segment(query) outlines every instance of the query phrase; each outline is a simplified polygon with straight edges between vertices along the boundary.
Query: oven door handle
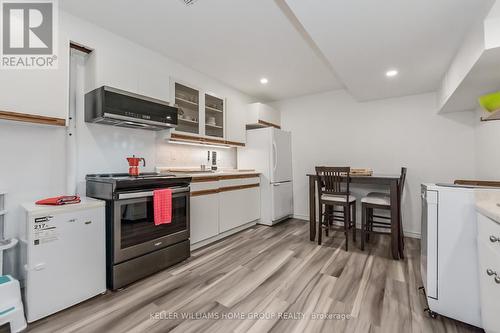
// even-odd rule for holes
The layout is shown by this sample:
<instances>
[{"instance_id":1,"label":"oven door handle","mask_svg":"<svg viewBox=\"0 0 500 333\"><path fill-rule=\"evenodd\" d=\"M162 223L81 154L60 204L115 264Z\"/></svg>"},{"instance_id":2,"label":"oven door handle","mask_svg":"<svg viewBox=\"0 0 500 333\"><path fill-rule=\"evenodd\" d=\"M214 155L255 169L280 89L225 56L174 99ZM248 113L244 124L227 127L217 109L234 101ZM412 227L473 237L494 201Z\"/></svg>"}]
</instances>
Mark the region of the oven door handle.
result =
<instances>
[{"instance_id":1,"label":"oven door handle","mask_svg":"<svg viewBox=\"0 0 500 333\"><path fill-rule=\"evenodd\" d=\"M122 193L118 194L118 198L119 200L124 199L131 199L149 197L153 196L154 191L146 191L142 192L124 193ZM177 187L169 188L172 190L172 194L184 193L185 192L190 192L190 187L188 186L186 187Z\"/></svg>"}]
</instances>

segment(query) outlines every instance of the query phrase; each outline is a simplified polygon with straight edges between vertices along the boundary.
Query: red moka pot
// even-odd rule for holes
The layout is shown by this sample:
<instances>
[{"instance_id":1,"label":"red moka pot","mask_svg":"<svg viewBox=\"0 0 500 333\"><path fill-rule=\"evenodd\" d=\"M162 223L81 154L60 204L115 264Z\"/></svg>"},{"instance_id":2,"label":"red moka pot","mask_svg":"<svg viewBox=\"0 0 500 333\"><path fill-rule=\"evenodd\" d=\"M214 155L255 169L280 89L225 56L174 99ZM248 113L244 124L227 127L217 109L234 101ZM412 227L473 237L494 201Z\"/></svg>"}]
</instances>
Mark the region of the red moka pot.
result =
<instances>
[{"instance_id":1,"label":"red moka pot","mask_svg":"<svg viewBox=\"0 0 500 333\"><path fill-rule=\"evenodd\" d=\"M128 157L127 160L129 164L129 175L135 177L139 176L140 175L139 166L141 159L143 162L143 167L145 167L146 163L145 159L143 158L138 158L133 155L133 157Z\"/></svg>"}]
</instances>

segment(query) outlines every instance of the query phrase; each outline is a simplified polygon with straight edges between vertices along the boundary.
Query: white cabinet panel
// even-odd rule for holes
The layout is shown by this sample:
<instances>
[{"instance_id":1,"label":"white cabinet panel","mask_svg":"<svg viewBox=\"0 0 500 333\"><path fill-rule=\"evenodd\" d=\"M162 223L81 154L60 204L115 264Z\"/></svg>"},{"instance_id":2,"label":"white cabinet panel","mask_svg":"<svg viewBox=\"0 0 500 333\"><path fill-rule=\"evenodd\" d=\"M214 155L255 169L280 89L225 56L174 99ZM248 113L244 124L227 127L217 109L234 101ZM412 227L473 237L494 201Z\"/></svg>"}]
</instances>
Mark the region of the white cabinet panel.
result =
<instances>
[{"instance_id":1,"label":"white cabinet panel","mask_svg":"<svg viewBox=\"0 0 500 333\"><path fill-rule=\"evenodd\" d=\"M276 125L281 126L281 115L279 111L266 104L260 103L253 103L248 106L247 117L247 124L257 124L262 121Z\"/></svg>"},{"instance_id":2,"label":"white cabinet panel","mask_svg":"<svg viewBox=\"0 0 500 333\"><path fill-rule=\"evenodd\" d=\"M260 218L260 194L259 187L230 191L220 193L220 219L219 226L220 232L224 232L251 222Z\"/></svg>"},{"instance_id":3,"label":"white cabinet panel","mask_svg":"<svg viewBox=\"0 0 500 333\"><path fill-rule=\"evenodd\" d=\"M498 241L494 239L490 239L490 237L498 238L500 235L500 225L482 214L478 214L478 241L479 271L480 297L481 301L481 313L483 328L486 332L500 332L500 318L498 314L500 310L500 306L498 301L500 298L500 249Z\"/></svg>"},{"instance_id":4,"label":"white cabinet panel","mask_svg":"<svg viewBox=\"0 0 500 333\"><path fill-rule=\"evenodd\" d=\"M244 143L246 142L246 126L247 116L245 111L246 109L246 105L238 102L233 99L226 99L226 120L227 124L226 129L226 139L229 141Z\"/></svg>"},{"instance_id":5,"label":"white cabinet panel","mask_svg":"<svg viewBox=\"0 0 500 333\"><path fill-rule=\"evenodd\" d=\"M216 193L207 195L195 196L191 198L191 213L190 217L191 235L191 245L215 236L219 233L219 194Z\"/></svg>"},{"instance_id":6,"label":"white cabinet panel","mask_svg":"<svg viewBox=\"0 0 500 333\"><path fill-rule=\"evenodd\" d=\"M500 310L500 306L498 301L500 298L500 255L494 251L491 247L484 242L479 241L478 248L480 272L479 273L481 307L481 313L483 328L486 332L500 332L500 318L498 314Z\"/></svg>"},{"instance_id":7,"label":"white cabinet panel","mask_svg":"<svg viewBox=\"0 0 500 333\"><path fill-rule=\"evenodd\" d=\"M483 242L491 246L500 256L500 242L496 241L491 242L490 237L493 237L500 240L500 225L493 220L481 214L478 214L478 241Z\"/></svg>"},{"instance_id":8,"label":"white cabinet panel","mask_svg":"<svg viewBox=\"0 0 500 333\"><path fill-rule=\"evenodd\" d=\"M128 54L124 54L117 57L113 50L102 48L98 48L89 55L86 67L86 93L104 85L120 89L127 91L136 92L139 90L138 86L140 70L132 57Z\"/></svg>"}]
</instances>

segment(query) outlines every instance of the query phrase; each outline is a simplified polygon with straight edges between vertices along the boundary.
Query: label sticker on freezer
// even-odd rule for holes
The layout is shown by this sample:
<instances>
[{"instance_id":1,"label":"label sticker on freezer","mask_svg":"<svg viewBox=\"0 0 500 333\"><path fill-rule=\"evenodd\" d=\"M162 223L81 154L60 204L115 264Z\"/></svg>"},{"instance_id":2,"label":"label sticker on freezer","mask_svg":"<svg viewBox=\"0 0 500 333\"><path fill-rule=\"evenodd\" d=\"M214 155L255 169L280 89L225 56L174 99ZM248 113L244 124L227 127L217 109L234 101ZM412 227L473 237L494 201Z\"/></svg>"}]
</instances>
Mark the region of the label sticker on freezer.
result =
<instances>
[{"instance_id":1,"label":"label sticker on freezer","mask_svg":"<svg viewBox=\"0 0 500 333\"><path fill-rule=\"evenodd\" d=\"M33 226L33 233L34 245L38 245L51 242L58 240L58 230L50 221L52 218L52 216L45 216L47 217L35 218Z\"/></svg>"}]
</instances>

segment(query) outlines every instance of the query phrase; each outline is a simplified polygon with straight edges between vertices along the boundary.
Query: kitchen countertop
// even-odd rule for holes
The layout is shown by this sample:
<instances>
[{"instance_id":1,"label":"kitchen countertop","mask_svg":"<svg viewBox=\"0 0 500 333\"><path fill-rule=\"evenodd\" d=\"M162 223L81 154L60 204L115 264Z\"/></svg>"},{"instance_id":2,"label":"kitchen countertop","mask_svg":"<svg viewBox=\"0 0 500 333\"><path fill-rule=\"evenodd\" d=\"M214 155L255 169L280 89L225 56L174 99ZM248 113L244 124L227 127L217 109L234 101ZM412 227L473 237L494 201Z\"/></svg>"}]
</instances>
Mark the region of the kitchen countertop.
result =
<instances>
[{"instance_id":1,"label":"kitchen countertop","mask_svg":"<svg viewBox=\"0 0 500 333\"><path fill-rule=\"evenodd\" d=\"M192 177L194 181L195 179L213 178L224 179L237 177L239 176L243 177L248 176L260 176L260 174L254 170L246 170L228 169L224 169L218 170L214 172L208 172L198 171L194 169L184 168L161 167L157 167L156 171L160 173L172 173L181 176L185 176Z\"/></svg>"},{"instance_id":2,"label":"kitchen countertop","mask_svg":"<svg viewBox=\"0 0 500 333\"><path fill-rule=\"evenodd\" d=\"M498 191L487 190L481 189L477 189L475 193L476 201L476 210L480 213L490 218L500 224L500 205L499 207L500 199L500 192Z\"/></svg>"}]
</instances>

